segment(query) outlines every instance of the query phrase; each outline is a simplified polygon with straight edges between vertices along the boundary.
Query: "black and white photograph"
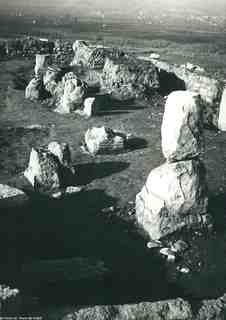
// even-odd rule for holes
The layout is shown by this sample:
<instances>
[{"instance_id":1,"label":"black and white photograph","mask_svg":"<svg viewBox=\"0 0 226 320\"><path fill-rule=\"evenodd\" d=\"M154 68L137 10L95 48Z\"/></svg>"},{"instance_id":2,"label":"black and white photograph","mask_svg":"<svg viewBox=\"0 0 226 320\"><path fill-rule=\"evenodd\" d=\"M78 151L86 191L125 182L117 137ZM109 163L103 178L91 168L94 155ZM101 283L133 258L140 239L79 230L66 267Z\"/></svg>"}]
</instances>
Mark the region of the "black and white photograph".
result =
<instances>
[{"instance_id":1,"label":"black and white photograph","mask_svg":"<svg viewBox=\"0 0 226 320\"><path fill-rule=\"evenodd\" d=\"M0 320L226 320L226 0L0 0Z\"/></svg>"}]
</instances>

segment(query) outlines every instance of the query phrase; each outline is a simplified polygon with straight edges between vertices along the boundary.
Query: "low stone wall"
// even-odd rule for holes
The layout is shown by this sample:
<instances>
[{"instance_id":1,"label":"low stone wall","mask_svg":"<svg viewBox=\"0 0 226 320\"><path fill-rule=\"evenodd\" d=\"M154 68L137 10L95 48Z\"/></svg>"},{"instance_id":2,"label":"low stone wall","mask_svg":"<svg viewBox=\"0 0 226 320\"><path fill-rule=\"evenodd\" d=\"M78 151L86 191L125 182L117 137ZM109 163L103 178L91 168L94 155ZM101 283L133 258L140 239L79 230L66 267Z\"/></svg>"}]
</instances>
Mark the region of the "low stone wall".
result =
<instances>
[{"instance_id":1,"label":"low stone wall","mask_svg":"<svg viewBox=\"0 0 226 320\"><path fill-rule=\"evenodd\" d=\"M204 119L205 123L218 127L218 123L220 104L221 102L224 85L223 81L221 81L211 78L206 75L202 73L188 70L185 65L178 65L170 64L166 62L152 59L152 62L157 68L159 72L160 87L164 94L168 94L176 90L187 90L191 91L198 92L202 98L204 111Z\"/></svg>"}]
</instances>

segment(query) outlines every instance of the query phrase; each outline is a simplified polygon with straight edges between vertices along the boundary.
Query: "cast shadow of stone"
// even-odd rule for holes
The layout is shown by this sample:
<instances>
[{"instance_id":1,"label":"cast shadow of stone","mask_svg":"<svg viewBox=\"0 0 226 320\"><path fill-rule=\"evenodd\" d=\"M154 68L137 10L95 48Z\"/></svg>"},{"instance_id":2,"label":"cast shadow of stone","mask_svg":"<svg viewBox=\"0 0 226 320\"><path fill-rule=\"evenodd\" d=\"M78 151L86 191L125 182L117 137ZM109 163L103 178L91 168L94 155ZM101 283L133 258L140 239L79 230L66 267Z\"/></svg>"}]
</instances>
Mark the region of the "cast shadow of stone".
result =
<instances>
[{"instance_id":1,"label":"cast shadow of stone","mask_svg":"<svg viewBox=\"0 0 226 320\"><path fill-rule=\"evenodd\" d=\"M105 194L103 190L96 189L82 192L61 200L51 200L47 198L33 199L29 207L23 208L15 214L15 209L5 213L5 220L1 217L1 231L0 236L4 254L1 256L2 264L11 251L11 256L16 252L18 268L14 282L20 289L28 294L41 297L41 302L46 303L99 304L114 303L125 303L169 298L179 296L178 289L167 282L164 270L164 263L154 251L150 253L146 247L144 239L137 231L134 225L128 223L113 215L106 214L102 209L117 204L117 200ZM102 262L108 271L98 277L89 275L89 265L81 272L87 272L87 277L80 278L79 269L73 263L78 257ZM51 260L51 272L47 272L45 268ZM14 236L9 240L6 235L10 231ZM69 260L73 264L67 274ZM36 267L42 260L42 269ZM59 260L61 268L59 273ZM12 272L9 277L13 276Z\"/></svg>"},{"instance_id":2,"label":"cast shadow of stone","mask_svg":"<svg viewBox=\"0 0 226 320\"><path fill-rule=\"evenodd\" d=\"M217 232L224 232L226 227L226 193L224 192L217 194L209 197L209 204L208 209L213 218L214 227Z\"/></svg>"},{"instance_id":3,"label":"cast shadow of stone","mask_svg":"<svg viewBox=\"0 0 226 320\"><path fill-rule=\"evenodd\" d=\"M130 164L126 162L114 161L103 161L105 162L97 163L93 162L91 163L87 163L79 164L74 167L75 171L74 181L76 185L85 185L91 182L96 179L100 179L122 171L123 171L128 168Z\"/></svg>"},{"instance_id":4,"label":"cast shadow of stone","mask_svg":"<svg viewBox=\"0 0 226 320\"><path fill-rule=\"evenodd\" d=\"M167 95L171 93L172 91L181 90L186 90L185 82L179 78L173 73L170 73L160 69L159 74L160 90L159 90L162 95Z\"/></svg>"}]
</instances>

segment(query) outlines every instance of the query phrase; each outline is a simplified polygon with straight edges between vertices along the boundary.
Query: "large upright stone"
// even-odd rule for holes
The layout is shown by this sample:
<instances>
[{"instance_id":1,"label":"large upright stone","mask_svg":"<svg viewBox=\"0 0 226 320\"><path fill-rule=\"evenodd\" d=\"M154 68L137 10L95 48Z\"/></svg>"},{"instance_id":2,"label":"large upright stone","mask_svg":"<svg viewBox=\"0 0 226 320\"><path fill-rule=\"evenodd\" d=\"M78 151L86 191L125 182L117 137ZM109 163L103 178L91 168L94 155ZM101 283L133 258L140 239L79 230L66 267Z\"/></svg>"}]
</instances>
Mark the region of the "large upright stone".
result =
<instances>
[{"instance_id":1,"label":"large upright stone","mask_svg":"<svg viewBox=\"0 0 226 320\"><path fill-rule=\"evenodd\" d=\"M60 100L59 104L57 108L55 111L62 114L66 114L72 112L80 107L83 103L85 96L87 92L87 87L86 83L74 76L74 77L65 80L63 79L62 81L64 89L64 91L63 95Z\"/></svg>"},{"instance_id":2,"label":"large upright stone","mask_svg":"<svg viewBox=\"0 0 226 320\"><path fill-rule=\"evenodd\" d=\"M184 227L201 226L205 222L208 202L207 193L207 189L205 177L205 170L201 162L197 160L189 160L172 163L166 163L151 171L145 184L140 193L136 197L136 217L138 222L146 231L152 239L159 239L171 233Z\"/></svg>"},{"instance_id":3,"label":"large upright stone","mask_svg":"<svg viewBox=\"0 0 226 320\"><path fill-rule=\"evenodd\" d=\"M59 159L53 154L49 150L42 148L36 149L32 148L30 156L28 168L25 170L24 175L32 185L36 191L46 192L48 193L53 191L59 189L62 184L61 170L60 163Z\"/></svg>"},{"instance_id":4,"label":"large upright stone","mask_svg":"<svg viewBox=\"0 0 226 320\"><path fill-rule=\"evenodd\" d=\"M35 74L36 76L43 73L45 69L48 65L50 60L50 55L48 54L36 54L36 58L35 69L34 67Z\"/></svg>"},{"instance_id":5,"label":"large upright stone","mask_svg":"<svg viewBox=\"0 0 226 320\"><path fill-rule=\"evenodd\" d=\"M40 99L41 98L42 90L42 82L40 78L36 77L32 79L31 80L25 90L25 98L30 100L32 101L36 101Z\"/></svg>"},{"instance_id":6,"label":"large upright stone","mask_svg":"<svg viewBox=\"0 0 226 320\"><path fill-rule=\"evenodd\" d=\"M218 129L223 130L221 131L226 131L226 87L225 87L223 92L220 104L219 116L218 121Z\"/></svg>"},{"instance_id":7,"label":"large upright stone","mask_svg":"<svg viewBox=\"0 0 226 320\"><path fill-rule=\"evenodd\" d=\"M162 139L162 150L165 158L170 162L190 159L199 156L203 148L203 138L202 131L203 127L202 114L199 95L197 93L186 91L175 91L170 94L166 102L161 131Z\"/></svg>"}]
</instances>

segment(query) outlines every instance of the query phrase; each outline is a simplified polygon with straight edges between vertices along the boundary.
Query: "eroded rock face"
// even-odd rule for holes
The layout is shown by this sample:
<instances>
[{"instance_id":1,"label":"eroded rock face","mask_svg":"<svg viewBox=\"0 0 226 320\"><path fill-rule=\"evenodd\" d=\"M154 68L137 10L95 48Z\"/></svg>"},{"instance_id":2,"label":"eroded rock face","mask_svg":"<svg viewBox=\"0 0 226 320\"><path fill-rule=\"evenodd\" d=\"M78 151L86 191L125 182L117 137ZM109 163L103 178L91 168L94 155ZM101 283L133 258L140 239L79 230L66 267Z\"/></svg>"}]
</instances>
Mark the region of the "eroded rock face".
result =
<instances>
[{"instance_id":1,"label":"eroded rock face","mask_svg":"<svg viewBox=\"0 0 226 320\"><path fill-rule=\"evenodd\" d=\"M104 67L107 57L117 59L125 55L123 51L116 48L107 48L101 47L91 48L87 42L77 40L73 45L73 49L75 54L73 61L71 62L71 66L76 65L81 65L90 69L100 70Z\"/></svg>"},{"instance_id":2,"label":"eroded rock face","mask_svg":"<svg viewBox=\"0 0 226 320\"><path fill-rule=\"evenodd\" d=\"M7 185L1 184L0 185L0 207L16 206L26 204L28 201L29 200L27 195L22 191L18 189Z\"/></svg>"},{"instance_id":3,"label":"eroded rock face","mask_svg":"<svg viewBox=\"0 0 226 320\"><path fill-rule=\"evenodd\" d=\"M55 109L56 112L64 114L72 112L80 107L83 103L85 96L87 93L87 87L86 83L77 78L73 73L68 73L70 74L66 74L62 80L61 84L64 89L63 95L60 100L57 109Z\"/></svg>"},{"instance_id":4,"label":"eroded rock face","mask_svg":"<svg viewBox=\"0 0 226 320\"><path fill-rule=\"evenodd\" d=\"M139 98L142 98L147 95L153 90L158 89L159 85L158 75L155 66L150 62L143 62L131 57L123 57L119 59L107 58L104 67L101 79L101 89L110 94L115 98L119 100L127 100Z\"/></svg>"},{"instance_id":5,"label":"eroded rock face","mask_svg":"<svg viewBox=\"0 0 226 320\"><path fill-rule=\"evenodd\" d=\"M94 154L92 155L103 153L108 153L121 151L125 148L126 136L125 134L116 132L109 128L102 127L96 128L98 127L95 127L91 129L88 129L85 135L85 147L89 153Z\"/></svg>"},{"instance_id":6,"label":"eroded rock face","mask_svg":"<svg viewBox=\"0 0 226 320\"><path fill-rule=\"evenodd\" d=\"M40 78L38 77L34 77L29 83L25 90L25 98L30 100L32 101L36 101L40 99L41 98L42 90L42 82Z\"/></svg>"},{"instance_id":7,"label":"eroded rock face","mask_svg":"<svg viewBox=\"0 0 226 320\"><path fill-rule=\"evenodd\" d=\"M25 170L24 175L32 185L36 191L46 192L50 192L59 189L62 184L60 163L57 157L48 150L43 148L36 149L32 148L30 156L28 168Z\"/></svg>"},{"instance_id":8,"label":"eroded rock face","mask_svg":"<svg viewBox=\"0 0 226 320\"><path fill-rule=\"evenodd\" d=\"M184 227L190 228L193 226L201 226L205 222L208 202L207 193L207 189L205 177L205 170L203 164L197 160L189 160L172 163L166 163L151 171L145 184L140 193L136 197L136 217L138 222L149 235L151 239L159 239L171 233Z\"/></svg>"},{"instance_id":9,"label":"eroded rock face","mask_svg":"<svg viewBox=\"0 0 226 320\"><path fill-rule=\"evenodd\" d=\"M40 74L44 73L44 71L48 65L48 64L50 61L50 55L46 54L36 54L36 62L34 70L35 71L35 75L38 76Z\"/></svg>"},{"instance_id":10,"label":"eroded rock face","mask_svg":"<svg viewBox=\"0 0 226 320\"><path fill-rule=\"evenodd\" d=\"M60 75L62 71L61 69L55 66L50 66L52 67L48 67L43 77L43 82L44 86L48 85L46 84L52 81L58 82Z\"/></svg>"},{"instance_id":11,"label":"eroded rock face","mask_svg":"<svg viewBox=\"0 0 226 320\"><path fill-rule=\"evenodd\" d=\"M48 146L48 150L57 157L62 165L63 166L69 168L71 168L72 167L71 154L70 148L68 144L66 143L60 143L56 141L52 141L54 142L50 142Z\"/></svg>"},{"instance_id":12,"label":"eroded rock face","mask_svg":"<svg viewBox=\"0 0 226 320\"><path fill-rule=\"evenodd\" d=\"M226 87L225 87L223 92L220 104L219 112L219 116L217 126L220 130L225 131L226 131Z\"/></svg>"},{"instance_id":13,"label":"eroded rock face","mask_svg":"<svg viewBox=\"0 0 226 320\"><path fill-rule=\"evenodd\" d=\"M203 150L203 137L202 133L203 127L203 121L199 95L197 93L186 91L174 91L167 97L161 130L162 140L162 148L164 156L169 162L178 161L197 157Z\"/></svg>"},{"instance_id":14,"label":"eroded rock face","mask_svg":"<svg viewBox=\"0 0 226 320\"><path fill-rule=\"evenodd\" d=\"M73 45L73 50L75 55L73 61L71 62L71 66L76 65L82 64L83 65L88 65L89 58L91 57L93 51L85 41L81 40L76 40Z\"/></svg>"},{"instance_id":15,"label":"eroded rock face","mask_svg":"<svg viewBox=\"0 0 226 320\"><path fill-rule=\"evenodd\" d=\"M146 319L147 320L192 320L193 316L191 305L187 302L180 298L174 300L170 300L155 302L144 302L136 304L117 305L107 306L97 306L85 308L82 308L74 313L67 316L62 319L66 320L68 319L77 320L86 320L90 319L95 320L129 320L133 319L140 320Z\"/></svg>"}]
</instances>

